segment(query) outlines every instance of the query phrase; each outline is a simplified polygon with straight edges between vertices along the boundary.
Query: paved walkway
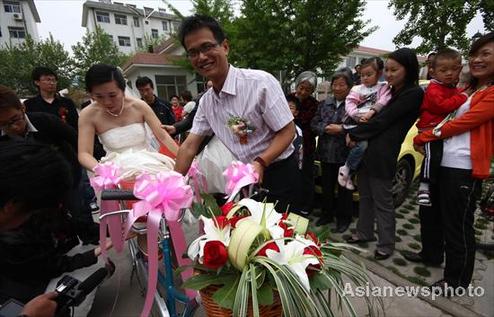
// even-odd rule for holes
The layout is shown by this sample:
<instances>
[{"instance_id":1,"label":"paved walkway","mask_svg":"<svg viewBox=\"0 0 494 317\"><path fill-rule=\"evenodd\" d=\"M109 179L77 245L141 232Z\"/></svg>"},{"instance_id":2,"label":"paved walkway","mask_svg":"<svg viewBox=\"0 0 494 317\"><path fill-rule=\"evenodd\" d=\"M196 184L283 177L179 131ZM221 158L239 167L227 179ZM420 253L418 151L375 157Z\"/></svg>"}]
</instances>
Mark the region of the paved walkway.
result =
<instances>
[{"instance_id":1,"label":"paved walkway","mask_svg":"<svg viewBox=\"0 0 494 317\"><path fill-rule=\"evenodd\" d=\"M397 251L391 258L380 262L374 261L373 254L375 243L364 244L360 245L366 252L347 254L356 261L360 261L364 263L377 286L401 286L428 285L442 278L442 268L433 268L409 262L402 257L399 251L404 250L416 251L420 249L420 240L418 215L418 207L413 203L415 195L413 191L403 205L397 209ZM442 297L435 299L409 296L397 297L384 297L383 300L386 316L397 317L434 316L494 316L494 259L477 251L473 285L483 287L485 291L484 296L471 298L467 297L449 299ZM130 274L131 270L129 253L111 256L116 264L117 269L113 277L102 285L97 292L93 308L88 316L93 317L107 316L122 317L128 317L139 316L144 301L135 280L130 281ZM362 299L356 298L351 300L355 305L358 316L367 316L367 312ZM332 234L332 239L339 240L349 235L355 227L355 221L345 234ZM315 231L331 230L333 226L329 225L322 227L314 227ZM205 312L201 309L196 312L195 316L205 316ZM477 232L478 236L485 233L485 229ZM336 316L347 316L343 312ZM491 226L486 230L492 230Z\"/></svg>"},{"instance_id":2,"label":"paved walkway","mask_svg":"<svg viewBox=\"0 0 494 317\"><path fill-rule=\"evenodd\" d=\"M442 278L443 268L427 267L421 264L409 262L401 255L400 251L405 250L416 252L421 250L420 227L418 213L418 207L415 202L415 190L412 190L406 200L396 211L396 232L397 236L396 251L393 256L383 261L375 261L373 257L376 242L359 244L366 252L356 252L358 256L376 264L372 267L374 272L381 276L386 275L389 280L399 280L418 285L430 285ZM451 309L453 316L462 316L472 312L471 316L494 316L494 261L494 257L479 251L476 254L475 266L472 283L473 287L482 287L485 295L478 297L454 297L442 300L439 306L443 309ZM485 222L482 218L477 216L475 225L477 239L492 239L492 223ZM349 237L351 233L355 233L356 220L344 234L331 233L331 237L336 240L343 240ZM327 225L323 227L312 227L317 232L334 229L334 225ZM459 313L459 306L454 304L458 304L466 310Z\"/></svg>"}]
</instances>

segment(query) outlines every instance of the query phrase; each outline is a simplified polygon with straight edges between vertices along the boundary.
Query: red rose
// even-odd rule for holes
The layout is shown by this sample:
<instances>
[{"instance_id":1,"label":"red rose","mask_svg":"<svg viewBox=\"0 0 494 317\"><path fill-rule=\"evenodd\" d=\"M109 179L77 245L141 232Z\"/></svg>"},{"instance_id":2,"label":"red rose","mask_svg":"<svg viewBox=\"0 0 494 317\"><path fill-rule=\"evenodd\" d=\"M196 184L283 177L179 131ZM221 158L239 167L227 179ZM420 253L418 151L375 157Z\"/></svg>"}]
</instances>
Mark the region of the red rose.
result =
<instances>
[{"instance_id":1,"label":"red rose","mask_svg":"<svg viewBox=\"0 0 494 317\"><path fill-rule=\"evenodd\" d=\"M228 255L227 250L224 244L220 241L216 240L212 240L207 242L204 247L203 264L208 268L213 269L217 269L225 265L228 259Z\"/></svg>"},{"instance_id":2,"label":"red rose","mask_svg":"<svg viewBox=\"0 0 494 317\"><path fill-rule=\"evenodd\" d=\"M267 256L266 253L267 250L273 250L277 252L280 252L280 250L276 243L273 241L264 246L257 254L257 255L262 256Z\"/></svg>"},{"instance_id":3,"label":"red rose","mask_svg":"<svg viewBox=\"0 0 494 317\"><path fill-rule=\"evenodd\" d=\"M224 204L224 205L220 207L221 210L223 215L226 216L231 210L235 204L232 200L231 202L228 202Z\"/></svg>"}]
</instances>

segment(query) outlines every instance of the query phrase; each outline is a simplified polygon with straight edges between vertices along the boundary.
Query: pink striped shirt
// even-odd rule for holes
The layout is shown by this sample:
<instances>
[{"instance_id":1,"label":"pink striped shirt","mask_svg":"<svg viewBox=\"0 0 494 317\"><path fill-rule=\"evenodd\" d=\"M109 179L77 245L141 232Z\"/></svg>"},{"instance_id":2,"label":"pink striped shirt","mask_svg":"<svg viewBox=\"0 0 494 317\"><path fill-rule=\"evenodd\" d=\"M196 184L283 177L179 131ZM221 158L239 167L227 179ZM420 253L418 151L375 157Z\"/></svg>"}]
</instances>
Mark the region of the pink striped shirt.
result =
<instances>
[{"instance_id":1,"label":"pink striped shirt","mask_svg":"<svg viewBox=\"0 0 494 317\"><path fill-rule=\"evenodd\" d=\"M294 120L281 87L276 79L270 74L260 70L240 69L230 65L227 77L221 91L217 94L210 88L202 97L190 132L199 135L209 135L214 132L237 159L245 163L251 162L268 148L277 132ZM234 134L228 124L228 120L235 116L247 120L248 124L255 127L255 131L248 134L248 144L241 144L238 135ZM294 149L292 143L275 161L287 158L291 155Z\"/></svg>"}]
</instances>

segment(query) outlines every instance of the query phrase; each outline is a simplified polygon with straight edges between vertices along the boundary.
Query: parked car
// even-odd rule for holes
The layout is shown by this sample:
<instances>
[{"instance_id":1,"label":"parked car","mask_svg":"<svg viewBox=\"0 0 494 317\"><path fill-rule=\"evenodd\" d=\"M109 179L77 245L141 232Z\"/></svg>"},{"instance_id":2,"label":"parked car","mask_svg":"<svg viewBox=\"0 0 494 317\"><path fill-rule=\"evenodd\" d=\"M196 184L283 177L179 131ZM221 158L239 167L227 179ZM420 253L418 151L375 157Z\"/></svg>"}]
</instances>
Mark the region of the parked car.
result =
<instances>
[{"instance_id":1,"label":"parked car","mask_svg":"<svg viewBox=\"0 0 494 317\"><path fill-rule=\"evenodd\" d=\"M393 182L393 198L395 207L400 206L406 198L413 180L419 176L423 157L420 153L416 152L413 147L413 139L418 133L417 129L414 125L408 132L404 141L402 144L398 159L396 174L395 174ZM316 183L315 190L317 194L321 194L322 190L320 183L321 171L320 162L316 160L315 162L316 172ZM358 201L358 190L354 194L354 200Z\"/></svg>"}]
</instances>

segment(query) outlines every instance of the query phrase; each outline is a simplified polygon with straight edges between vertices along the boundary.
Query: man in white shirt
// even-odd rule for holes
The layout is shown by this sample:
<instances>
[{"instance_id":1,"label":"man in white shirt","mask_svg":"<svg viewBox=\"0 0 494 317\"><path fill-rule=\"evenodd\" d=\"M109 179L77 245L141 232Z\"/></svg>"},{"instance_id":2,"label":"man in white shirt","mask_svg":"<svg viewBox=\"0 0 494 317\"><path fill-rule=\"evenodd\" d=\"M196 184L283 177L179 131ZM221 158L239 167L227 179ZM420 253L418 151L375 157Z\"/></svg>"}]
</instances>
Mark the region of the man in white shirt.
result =
<instances>
[{"instance_id":1,"label":"man in white shirt","mask_svg":"<svg viewBox=\"0 0 494 317\"><path fill-rule=\"evenodd\" d=\"M245 163L251 163L259 174L263 187L269 190L268 201L279 201L277 211L285 212L287 205L293 206L289 209L297 212L298 202L298 191L296 187L299 182L299 176L292 142L295 132L293 118L280 85L272 75L263 71L236 68L228 63L229 43L222 29L214 19L207 16L196 15L185 18L180 27L179 36L193 67L201 75L212 81L213 89L208 90L202 97L189 135L179 150L175 169L183 175L187 172L202 140L213 133L221 140L237 159Z\"/></svg>"}]
</instances>

